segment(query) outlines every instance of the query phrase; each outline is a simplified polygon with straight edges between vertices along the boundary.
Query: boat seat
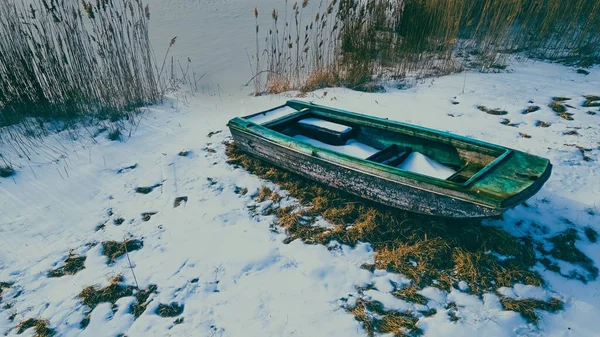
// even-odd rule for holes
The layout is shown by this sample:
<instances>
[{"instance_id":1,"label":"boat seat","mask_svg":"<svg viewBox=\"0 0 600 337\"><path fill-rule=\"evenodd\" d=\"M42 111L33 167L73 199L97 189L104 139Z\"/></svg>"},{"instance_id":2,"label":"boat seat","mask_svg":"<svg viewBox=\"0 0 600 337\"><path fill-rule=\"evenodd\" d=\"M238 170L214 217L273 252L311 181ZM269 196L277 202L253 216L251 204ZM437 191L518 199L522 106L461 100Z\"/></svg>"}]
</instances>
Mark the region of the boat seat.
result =
<instances>
[{"instance_id":1,"label":"boat seat","mask_svg":"<svg viewBox=\"0 0 600 337\"><path fill-rule=\"evenodd\" d=\"M305 118L298 121L295 126L301 134L310 138L315 139L327 144L336 145L343 145L355 136L358 131L358 127L345 125L317 118Z\"/></svg>"},{"instance_id":2,"label":"boat seat","mask_svg":"<svg viewBox=\"0 0 600 337\"><path fill-rule=\"evenodd\" d=\"M413 150L411 148L403 147L394 144L389 146L367 158L368 160L382 164L392 166L396 166L403 162L410 154Z\"/></svg>"}]
</instances>

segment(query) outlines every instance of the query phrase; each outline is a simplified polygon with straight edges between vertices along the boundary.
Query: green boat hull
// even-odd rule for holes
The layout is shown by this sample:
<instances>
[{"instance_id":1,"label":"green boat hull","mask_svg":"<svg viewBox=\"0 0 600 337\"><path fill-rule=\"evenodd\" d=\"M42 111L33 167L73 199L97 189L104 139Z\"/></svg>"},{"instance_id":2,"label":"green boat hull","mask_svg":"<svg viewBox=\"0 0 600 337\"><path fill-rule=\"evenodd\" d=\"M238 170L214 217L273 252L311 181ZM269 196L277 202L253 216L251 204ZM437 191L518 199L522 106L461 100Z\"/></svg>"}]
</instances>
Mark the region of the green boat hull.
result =
<instances>
[{"instance_id":1,"label":"green boat hull","mask_svg":"<svg viewBox=\"0 0 600 337\"><path fill-rule=\"evenodd\" d=\"M539 191L550 175L552 167L549 160L512 149L434 130L298 101L290 101L286 104L299 112L259 125L252 122L253 115L242 118L234 118L227 124L239 149L268 163L318 182L369 200L407 211L434 216L453 218L482 218L498 216L526 200ZM462 169L448 181L402 170L395 167L314 146L295 139L286 133L299 119L307 116L317 117L355 127L359 131L352 136L381 150L399 147L415 149Z\"/></svg>"}]
</instances>

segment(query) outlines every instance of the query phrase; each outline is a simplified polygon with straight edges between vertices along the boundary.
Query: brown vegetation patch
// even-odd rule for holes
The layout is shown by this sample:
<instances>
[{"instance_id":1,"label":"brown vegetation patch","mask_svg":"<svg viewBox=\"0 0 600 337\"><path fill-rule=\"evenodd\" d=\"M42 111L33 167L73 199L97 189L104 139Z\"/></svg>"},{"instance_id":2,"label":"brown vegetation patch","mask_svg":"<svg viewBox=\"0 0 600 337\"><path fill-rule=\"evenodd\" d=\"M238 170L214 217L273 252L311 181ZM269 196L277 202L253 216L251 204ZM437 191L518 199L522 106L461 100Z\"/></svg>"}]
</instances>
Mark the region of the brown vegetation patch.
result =
<instances>
[{"instance_id":1,"label":"brown vegetation patch","mask_svg":"<svg viewBox=\"0 0 600 337\"><path fill-rule=\"evenodd\" d=\"M300 92L308 92L324 88L339 86L342 83L337 73L333 67L329 68L316 68L309 74L300 88Z\"/></svg>"},{"instance_id":2,"label":"brown vegetation patch","mask_svg":"<svg viewBox=\"0 0 600 337\"><path fill-rule=\"evenodd\" d=\"M526 114L527 114L535 112L540 110L541 109L540 107L536 105L533 105L528 107L521 113Z\"/></svg>"},{"instance_id":3,"label":"brown vegetation patch","mask_svg":"<svg viewBox=\"0 0 600 337\"><path fill-rule=\"evenodd\" d=\"M0 302L2 299L2 294L4 290L9 288L12 287L13 283L1 282L0 283Z\"/></svg>"},{"instance_id":4,"label":"brown vegetation patch","mask_svg":"<svg viewBox=\"0 0 600 337\"><path fill-rule=\"evenodd\" d=\"M17 327L17 334L20 334L29 329L33 327L35 332L33 336L36 337L52 337L56 333L54 329L49 328L49 321L40 319L35 319L31 318L20 322Z\"/></svg>"},{"instance_id":5,"label":"brown vegetation patch","mask_svg":"<svg viewBox=\"0 0 600 337\"><path fill-rule=\"evenodd\" d=\"M501 303L504 309L517 312L529 322L532 323L537 323L539 319L538 315L536 311L540 310L554 313L564 309L564 304L561 300L554 298L549 301L544 301L536 299L514 299L506 297L501 298Z\"/></svg>"},{"instance_id":6,"label":"brown vegetation patch","mask_svg":"<svg viewBox=\"0 0 600 337\"><path fill-rule=\"evenodd\" d=\"M372 337L378 334L386 334L390 333L396 336L420 336L424 332L416 326L418 319L411 313L407 312L391 311L385 310L382 303L375 301L369 301L359 298L354 305L347 310L354 315L356 320L362 323L365 330L368 336Z\"/></svg>"},{"instance_id":7,"label":"brown vegetation patch","mask_svg":"<svg viewBox=\"0 0 600 337\"><path fill-rule=\"evenodd\" d=\"M107 264L111 264L115 262L118 258L127 253L130 252L141 249L143 246L143 241L135 239L133 240L128 240L121 242L112 241L108 241L102 242L102 247L103 255L107 256L108 259Z\"/></svg>"},{"instance_id":8,"label":"brown vegetation patch","mask_svg":"<svg viewBox=\"0 0 600 337\"><path fill-rule=\"evenodd\" d=\"M135 190L136 193L144 194L148 194L152 192L156 187L159 187L163 185L161 184L154 184L156 185L145 187L137 187Z\"/></svg>"},{"instance_id":9,"label":"brown vegetation patch","mask_svg":"<svg viewBox=\"0 0 600 337\"><path fill-rule=\"evenodd\" d=\"M558 114L564 113L568 110L566 106L560 102L554 101L548 105L552 110Z\"/></svg>"},{"instance_id":10,"label":"brown vegetation patch","mask_svg":"<svg viewBox=\"0 0 600 337\"><path fill-rule=\"evenodd\" d=\"M157 287L156 285L151 285L146 289L138 289L134 286L122 284L123 279L121 275L117 275L111 279L108 286L101 288L94 286L85 287L78 296L89 310L88 314L96 307L99 303L108 303L115 305L120 298L132 296L135 296L135 302L130 306L130 311L137 319L145 310L148 303L147 301L151 294L156 293ZM84 328L89 324L89 314L87 315L81 323L80 325Z\"/></svg>"},{"instance_id":11,"label":"brown vegetation patch","mask_svg":"<svg viewBox=\"0 0 600 337\"><path fill-rule=\"evenodd\" d=\"M538 127L546 128L551 126L551 124L543 121L537 121L535 125Z\"/></svg>"},{"instance_id":12,"label":"brown vegetation patch","mask_svg":"<svg viewBox=\"0 0 600 337\"><path fill-rule=\"evenodd\" d=\"M600 107L600 96L592 95L583 96L587 99L586 100L582 106L585 107Z\"/></svg>"},{"instance_id":13,"label":"brown vegetation patch","mask_svg":"<svg viewBox=\"0 0 600 337\"><path fill-rule=\"evenodd\" d=\"M573 135L577 136L581 134L577 133L579 132L575 130L570 130L562 133L564 134L562 135Z\"/></svg>"},{"instance_id":14,"label":"brown vegetation patch","mask_svg":"<svg viewBox=\"0 0 600 337\"><path fill-rule=\"evenodd\" d=\"M500 287L510 287L517 283L540 286L545 283L537 272L530 270L537 262L534 246L529 239L514 237L502 230L480 224L425 217L378 205L305 179L286 171L275 168L238 151L234 144L227 143L226 150L230 164L242 167L253 174L276 183L299 201L300 205L275 208L269 212L276 215L278 224L288 235L287 242L299 239L307 243L326 244L333 240L352 246L360 242L369 242L375 250L375 268L405 275L412 280L411 285L395 291L397 297L420 304L426 301L416 292L430 285L447 291L460 281L467 281L471 293L480 295L486 292L493 292ZM332 224L332 229L313 225L315 219L320 216ZM365 317L360 305L352 309L360 320ZM271 189L263 188L260 194L266 200L272 193ZM372 321L364 323L367 330Z\"/></svg>"},{"instance_id":15,"label":"brown vegetation patch","mask_svg":"<svg viewBox=\"0 0 600 337\"><path fill-rule=\"evenodd\" d=\"M488 114L500 116L503 115L507 115L508 113L507 111L496 108L497 109L490 109L485 106L477 106L477 109L484 112L488 113Z\"/></svg>"},{"instance_id":16,"label":"brown vegetation patch","mask_svg":"<svg viewBox=\"0 0 600 337\"><path fill-rule=\"evenodd\" d=\"M86 256L77 256L69 254L69 256L64 260L64 265L56 269L49 271L47 277L61 277L65 275L73 275L82 270L85 269L85 264Z\"/></svg>"},{"instance_id":17,"label":"brown vegetation patch","mask_svg":"<svg viewBox=\"0 0 600 337\"><path fill-rule=\"evenodd\" d=\"M178 316L182 314L184 309L184 305L174 302L170 304L164 304L160 303L156 309L156 313L161 317L174 317Z\"/></svg>"}]
</instances>

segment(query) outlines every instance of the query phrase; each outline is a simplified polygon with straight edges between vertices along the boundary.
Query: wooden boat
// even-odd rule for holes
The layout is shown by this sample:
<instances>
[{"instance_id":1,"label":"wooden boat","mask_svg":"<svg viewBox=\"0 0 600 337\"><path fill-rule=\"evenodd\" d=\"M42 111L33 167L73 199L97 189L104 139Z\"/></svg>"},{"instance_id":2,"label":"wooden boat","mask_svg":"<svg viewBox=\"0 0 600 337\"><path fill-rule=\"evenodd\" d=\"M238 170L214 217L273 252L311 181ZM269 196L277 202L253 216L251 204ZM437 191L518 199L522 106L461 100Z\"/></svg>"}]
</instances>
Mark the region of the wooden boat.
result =
<instances>
[{"instance_id":1,"label":"wooden boat","mask_svg":"<svg viewBox=\"0 0 600 337\"><path fill-rule=\"evenodd\" d=\"M550 177L552 166L548 159L473 139L412 125L331 108L301 101L291 100L282 106L244 117L231 119L228 124L235 142L241 150L271 164L324 184L379 203L408 211L435 216L455 218L481 218L498 216L534 195Z\"/></svg>"}]
</instances>

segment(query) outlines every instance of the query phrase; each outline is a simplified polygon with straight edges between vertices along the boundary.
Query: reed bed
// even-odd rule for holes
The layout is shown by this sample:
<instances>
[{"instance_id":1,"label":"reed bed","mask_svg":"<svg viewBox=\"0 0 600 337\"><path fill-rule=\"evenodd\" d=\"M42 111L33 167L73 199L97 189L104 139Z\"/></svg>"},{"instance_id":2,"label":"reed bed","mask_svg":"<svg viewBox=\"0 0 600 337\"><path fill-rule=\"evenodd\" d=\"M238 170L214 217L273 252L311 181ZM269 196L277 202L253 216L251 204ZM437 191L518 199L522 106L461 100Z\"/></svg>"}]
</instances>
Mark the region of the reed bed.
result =
<instances>
[{"instance_id":1,"label":"reed bed","mask_svg":"<svg viewBox=\"0 0 600 337\"><path fill-rule=\"evenodd\" d=\"M0 8L0 127L20 123L38 130L47 121L60 121L66 124L86 118L116 121L130 116L137 108L161 100L164 90L148 38L149 7L143 5L142 0L100 0L92 2L69 0L32 0L27 2L7 1ZM19 136L14 134L0 136L0 141L7 141Z\"/></svg>"},{"instance_id":2,"label":"reed bed","mask_svg":"<svg viewBox=\"0 0 600 337\"><path fill-rule=\"evenodd\" d=\"M262 51L262 67L256 71L266 73L264 85L255 89L259 93L272 93L294 89L309 91L324 86L340 85L367 90L374 87L365 84L381 79L396 79L411 75L419 77L440 75L469 69L502 71L509 57L520 56L585 67L600 63L600 17L593 14L600 10L600 0L513 0L509 1L475 0L333 0L327 5L320 3L317 15L308 19L303 12L308 5L306 0L301 3L293 3L291 14L281 17L277 11L272 12L273 26L269 28L263 45L257 46L257 52Z\"/></svg>"}]
</instances>

